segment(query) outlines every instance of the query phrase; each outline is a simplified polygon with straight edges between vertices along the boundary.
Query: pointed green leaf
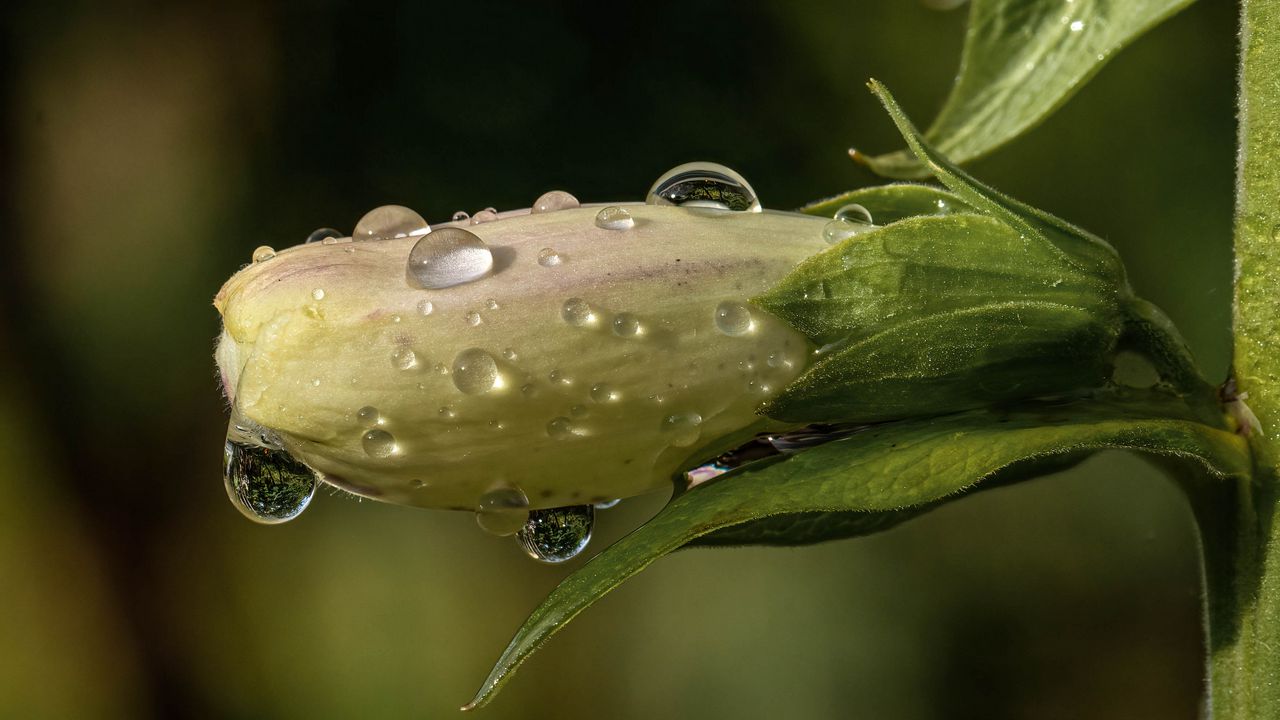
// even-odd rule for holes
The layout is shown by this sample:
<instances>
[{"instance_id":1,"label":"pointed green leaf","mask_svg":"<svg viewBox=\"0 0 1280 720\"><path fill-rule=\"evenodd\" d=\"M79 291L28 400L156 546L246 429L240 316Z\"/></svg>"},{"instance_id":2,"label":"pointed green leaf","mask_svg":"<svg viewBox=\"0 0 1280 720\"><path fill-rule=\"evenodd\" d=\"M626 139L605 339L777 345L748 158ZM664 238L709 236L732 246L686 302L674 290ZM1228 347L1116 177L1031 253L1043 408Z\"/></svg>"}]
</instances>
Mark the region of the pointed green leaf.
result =
<instances>
[{"instance_id":1,"label":"pointed green leaf","mask_svg":"<svg viewBox=\"0 0 1280 720\"><path fill-rule=\"evenodd\" d=\"M859 204L869 211L875 224L884 225L915 216L936 215L969 211L970 207L960 197L945 189L929 185L913 183L895 183L886 185L863 188L811 203L801 208L800 212L818 216L833 217L836 212L848 204Z\"/></svg>"},{"instance_id":2,"label":"pointed green leaf","mask_svg":"<svg viewBox=\"0 0 1280 720\"><path fill-rule=\"evenodd\" d=\"M523 624L466 710L486 704L529 656L581 611L662 556L704 536L726 528L782 515L837 513L881 514L853 528L849 534L875 531L900 519L893 515L966 492L981 481L1024 462L1107 448L1123 448L1199 462L1217 476L1245 476L1249 469L1246 445L1237 435L1188 420L1181 403L1111 403L1096 401L1069 405L1028 407L1017 411L980 410L944 417L883 424L786 458L749 465L677 497L653 519L601 553L562 582Z\"/></svg>"},{"instance_id":3,"label":"pointed green leaf","mask_svg":"<svg viewBox=\"0 0 1280 720\"><path fill-rule=\"evenodd\" d=\"M1080 89L1116 52L1160 22L1192 3L1188 0L973 0L958 76L951 93L925 138L942 152L961 163L980 157L1036 126ZM926 176L927 170L913 154L904 150L872 158L855 152L853 157L886 177L910 178Z\"/></svg>"}]
</instances>

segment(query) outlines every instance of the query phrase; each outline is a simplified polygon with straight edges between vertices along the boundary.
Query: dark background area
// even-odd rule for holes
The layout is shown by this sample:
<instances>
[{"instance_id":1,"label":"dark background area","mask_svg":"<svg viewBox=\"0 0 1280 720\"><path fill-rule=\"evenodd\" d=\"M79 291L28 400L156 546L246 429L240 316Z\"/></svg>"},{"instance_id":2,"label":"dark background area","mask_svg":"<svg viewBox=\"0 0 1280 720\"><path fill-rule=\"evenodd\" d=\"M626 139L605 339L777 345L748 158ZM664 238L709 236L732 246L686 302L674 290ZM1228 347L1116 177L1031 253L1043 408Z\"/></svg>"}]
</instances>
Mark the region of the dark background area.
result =
<instances>
[{"instance_id":1,"label":"dark background area","mask_svg":"<svg viewBox=\"0 0 1280 720\"><path fill-rule=\"evenodd\" d=\"M639 199L658 174L689 159L717 160L745 174L768 208L784 208L878 181L848 160L844 149L895 150L901 141L862 83L881 78L922 126L936 113L957 67L965 17L907 2L807 0L783 3L655 2L604 9L600 3L317 3L270 7L260 3L17 3L4 11L4 199L8 220L0 282L0 717L448 717L472 694L522 618L567 571L528 562L511 542L484 536L467 515L388 506L320 494L304 517L281 528L251 525L228 504L218 473L226 413L212 370L213 292L260 245L291 246L322 225L348 230L373 205L406 203L434 222L460 209L525 207L546 189L567 189L586 202ZM1195 537L1183 500L1159 474L1133 457L1108 453L1066 474L971 498L877 537L804 549L696 550L666 558L585 613L529 663L483 717L1195 718L1203 674ZM1235 44L1232 3L1200 2L1128 49L1043 126L971 168L984 181L1096 231L1120 248L1138 292L1164 307L1185 333L1210 377L1223 377L1228 360ZM652 515L664 498L647 496L602 516L596 548Z\"/></svg>"}]
</instances>

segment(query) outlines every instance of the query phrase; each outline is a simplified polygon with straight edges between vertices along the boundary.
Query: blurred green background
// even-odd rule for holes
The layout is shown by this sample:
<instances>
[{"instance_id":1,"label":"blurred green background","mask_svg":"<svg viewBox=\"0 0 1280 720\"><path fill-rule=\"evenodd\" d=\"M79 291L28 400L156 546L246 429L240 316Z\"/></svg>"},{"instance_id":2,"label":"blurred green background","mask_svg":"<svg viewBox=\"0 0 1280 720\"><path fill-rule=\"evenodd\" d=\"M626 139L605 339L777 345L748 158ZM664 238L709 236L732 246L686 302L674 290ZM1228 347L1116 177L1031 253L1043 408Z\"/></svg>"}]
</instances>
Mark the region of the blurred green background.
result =
<instances>
[{"instance_id":1,"label":"blurred green background","mask_svg":"<svg viewBox=\"0 0 1280 720\"><path fill-rule=\"evenodd\" d=\"M694 159L718 160L744 173L769 207L782 208L877 181L846 158L845 149L892 150L900 141L862 82L883 79L922 125L937 111L958 63L965 12L932 12L913 1L657 2L606 8L603 3L365 3L273 7L258 3L25 2L3 11L7 105L3 181L8 223L0 284L0 717L450 717L475 689L519 622L567 570L536 565L461 514L393 507L321 493L303 518L283 527L256 527L229 505L218 474L226 414L212 371L213 292L260 245L290 246L325 224L348 230L367 208L403 202L435 221L459 209L524 207L546 189L567 189L586 201L637 199L666 168ZM803 549L697 550L666 558L588 611L532 660L483 718L562 718L1196 718L1203 673L1195 538L1183 500L1160 475L1135 458L1112 453L1064 475L974 497L875 538ZM1235 11L1231 2L1201 2L1138 42L1041 128L972 168L984 180L1108 237L1126 258L1138 291L1164 307L1182 328L1211 378L1223 377L1228 360ZM661 507L651 496L602 514L596 549Z\"/></svg>"}]
</instances>

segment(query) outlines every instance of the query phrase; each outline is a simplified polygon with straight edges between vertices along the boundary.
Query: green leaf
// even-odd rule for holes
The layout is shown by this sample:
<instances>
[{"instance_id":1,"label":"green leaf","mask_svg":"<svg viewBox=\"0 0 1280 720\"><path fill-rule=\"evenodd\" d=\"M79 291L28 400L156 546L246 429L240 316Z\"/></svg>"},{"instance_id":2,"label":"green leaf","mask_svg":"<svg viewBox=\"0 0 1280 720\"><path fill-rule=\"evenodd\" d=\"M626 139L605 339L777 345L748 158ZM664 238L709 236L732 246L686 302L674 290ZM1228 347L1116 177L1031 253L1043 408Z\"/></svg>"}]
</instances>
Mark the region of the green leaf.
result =
<instances>
[{"instance_id":1,"label":"green leaf","mask_svg":"<svg viewBox=\"0 0 1280 720\"><path fill-rule=\"evenodd\" d=\"M1149 29L1190 4L1191 0L973 0L957 81L925 138L942 152L961 164L980 157L1036 126L1080 89L1115 53ZM928 170L910 152L900 151L872 158L852 150L855 159L887 177L909 178L926 176Z\"/></svg>"},{"instance_id":2,"label":"green leaf","mask_svg":"<svg viewBox=\"0 0 1280 720\"><path fill-rule=\"evenodd\" d=\"M1249 469L1246 445L1237 435L1188 420L1182 404L1153 397L1150 401L1086 402L1055 406L1029 406L1015 411L981 410L943 417L884 424L780 460L751 464L679 496L650 521L610 547L564 580L525 621L466 710L487 704L531 653L584 609L659 558L711 533L776 516L790 516L793 524L804 521L805 514L860 513L868 517L846 527L846 535L874 532L904 519L901 515L968 491L979 482L1024 463L1113 447L1196 461L1218 477L1245 477Z\"/></svg>"},{"instance_id":3,"label":"green leaf","mask_svg":"<svg viewBox=\"0 0 1280 720\"><path fill-rule=\"evenodd\" d=\"M949 191L935 186L912 183L895 183L886 185L863 188L811 203L798 210L804 213L819 216L830 217L847 204L859 204L868 210L876 224L885 225L915 216L936 215L969 211L970 207L960 197Z\"/></svg>"}]
</instances>

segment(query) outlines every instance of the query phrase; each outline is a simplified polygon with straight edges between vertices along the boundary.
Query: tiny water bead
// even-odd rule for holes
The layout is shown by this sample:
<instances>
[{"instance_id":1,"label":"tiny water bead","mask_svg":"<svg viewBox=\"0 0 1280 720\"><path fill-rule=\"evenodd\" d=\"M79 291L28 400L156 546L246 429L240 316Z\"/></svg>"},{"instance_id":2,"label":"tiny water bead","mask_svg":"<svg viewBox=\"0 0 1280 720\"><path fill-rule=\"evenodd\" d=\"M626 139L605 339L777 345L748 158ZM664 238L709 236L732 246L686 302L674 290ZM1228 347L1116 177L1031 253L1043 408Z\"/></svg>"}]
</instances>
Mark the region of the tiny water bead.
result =
<instances>
[{"instance_id":1,"label":"tiny water bead","mask_svg":"<svg viewBox=\"0 0 1280 720\"><path fill-rule=\"evenodd\" d=\"M834 214L833 219L824 226L822 231L824 240L829 244L836 244L856 235L876 229L871 214L863 205L852 203L843 206Z\"/></svg>"},{"instance_id":2,"label":"tiny water bead","mask_svg":"<svg viewBox=\"0 0 1280 720\"><path fill-rule=\"evenodd\" d=\"M630 212L624 208L612 206L601 209L597 214L594 221L596 227L608 230L628 230L634 227L635 223Z\"/></svg>"},{"instance_id":3,"label":"tiny water bead","mask_svg":"<svg viewBox=\"0 0 1280 720\"><path fill-rule=\"evenodd\" d=\"M751 332L755 326L750 310L743 304L731 301L723 301L717 307L714 314L715 324L718 330L724 334L733 337L743 336Z\"/></svg>"},{"instance_id":4,"label":"tiny water bead","mask_svg":"<svg viewBox=\"0 0 1280 720\"><path fill-rule=\"evenodd\" d=\"M485 302L486 308L490 310L496 310L500 309L499 303L493 298L488 298Z\"/></svg>"},{"instance_id":5,"label":"tiny water bead","mask_svg":"<svg viewBox=\"0 0 1280 720\"><path fill-rule=\"evenodd\" d=\"M439 408L438 413L439 416L446 419L452 419L456 417L456 411L451 407L447 406L443 406Z\"/></svg>"},{"instance_id":6,"label":"tiny water bead","mask_svg":"<svg viewBox=\"0 0 1280 720\"><path fill-rule=\"evenodd\" d=\"M253 263L259 263L270 259L274 257L275 253L274 249L270 246L263 245L256 248L253 252L251 257Z\"/></svg>"},{"instance_id":7,"label":"tiny water bead","mask_svg":"<svg viewBox=\"0 0 1280 720\"><path fill-rule=\"evenodd\" d=\"M593 504L593 507L598 510L605 510L610 509L616 506L621 502L621 498L614 498L606 501L598 502Z\"/></svg>"},{"instance_id":8,"label":"tiny water bead","mask_svg":"<svg viewBox=\"0 0 1280 720\"><path fill-rule=\"evenodd\" d=\"M259 523L274 524L291 520L303 512L313 497L317 484L315 473L275 443L263 444L247 428L237 425L233 418L224 447L223 472L225 488L232 503L247 518Z\"/></svg>"},{"instance_id":9,"label":"tiny water bead","mask_svg":"<svg viewBox=\"0 0 1280 720\"><path fill-rule=\"evenodd\" d=\"M313 289L311 295L314 300L318 301L324 299L326 294L324 290L320 288L315 288L317 289Z\"/></svg>"},{"instance_id":10,"label":"tiny water bead","mask_svg":"<svg viewBox=\"0 0 1280 720\"><path fill-rule=\"evenodd\" d=\"M479 237L467 230L455 227L447 227L431 233L418 240L410 252L407 267L407 279L410 285L427 289L440 289L454 286L479 279L489 273L493 266L493 257L491 251Z\"/></svg>"},{"instance_id":11,"label":"tiny water bead","mask_svg":"<svg viewBox=\"0 0 1280 720\"><path fill-rule=\"evenodd\" d=\"M610 386L604 383L599 383L592 386L590 390L590 397L594 402L603 404L616 401L619 397L617 391Z\"/></svg>"},{"instance_id":12,"label":"tiny water bead","mask_svg":"<svg viewBox=\"0 0 1280 720\"><path fill-rule=\"evenodd\" d=\"M762 208L756 193L740 174L725 166L708 162L693 162L677 166L659 177L648 193L646 202L651 205L669 205L718 208L736 211L761 212Z\"/></svg>"},{"instance_id":13,"label":"tiny water bead","mask_svg":"<svg viewBox=\"0 0 1280 720\"><path fill-rule=\"evenodd\" d=\"M357 412L357 417L360 422L366 425L375 425L380 424L381 419L379 411L374 406L363 406Z\"/></svg>"},{"instance_id":14,"label":"tiny water bead","mask_svg":"<svg viewBox=\"0 0 1280 720\"><path fill-rule=\"evenodd\" d=\"M405 347L396 348L392 353L391 360L393 367L400 370L409 370L415 368L418 364L418 360L416 355L413 350Z\"/></svg>"},{"instance_id":15,"label":"tiny water bead","mask_svg":"<svg viewBox=\"0 0 1280 720\"><path fill-rule=\"evenodd\" d=\"M576 197L564 191L554 190L541 195L534 203L530 213L535 214L577 208L580 204Z\"/></svg>"},{"instance_id":16,"label":"tiny water bead","mask_svg":"<svg viewBox=\"0 0 1280 720\"><path fill-rule=\"evenodd\" d=\"M326 227L320 228L312 232L305 240L305 244L321 243L328 239L335 239L343 237L343 233L335 229Z\"/></svg>"},{"instance_id":17,"label":"tiny water bead","mask_svg":"<svg viewBox=\"0 0 1280 720\"><path fill-rule=\"evenodd\" d=\"M469 311L465 314L464 318L467 324L472 327L476 327L483 323L483 318L478 311Z\"/></svg>"},{"instance_id":18,"label":"tiny water bead","mask_svg":"<svg viewBox=\"0 0 1280 720\"><path fill-rule=\"evenodd\" d=\"M538 257L538 264L543 267L555 267L561 265L564 261L564 257L554 249L548 247L540 250Z\"/></svg>"},{"instance_id":19,"label":"tiny water bead","mask_svg":"<svg viewBox=\"0 0 1280 720\"><path fill-rule=\"evenodd\" d=\"M454 222L468 221L470 217L469 213L462 211L456 211L451 217L451 221Z\"/></svg>"},{"instance_id":20,"label":"tiny water bead","mask_svg":"<svg viewBox=\"0 0 1280 720\"><path fill-rule=\"evenodd\" d=\"M520 489L504 485L492 489L481 496L475 512L478 525L488 533L499 536L510 536L519 531L529 519L529 505L527 497Z\"/></svg>"},{"instance_id":21,"label":"tiny water bead","mask_svg":"<svg viewBox=\"0 0 1280 720\"><path fill-rule=\"evenodd\" d=\"M375 208L367 213L358 221L352 234L352 240L359 241L391 239L425 234L430 232L430 226L418 213L409 208L398 205L386 205Z\"/></svg>"},{"instance_id":22,"label":"tiny water bead","mask_svg":"<svg viewBox=\"0 0 1280 720\"><path fill-rule=\"evenodd\" d=\"M502 352L503 358L509 361L513 361L517 360L518 356L514 349L510 348L505 348Z\"/></svg>"},{"instance_id":23,"label":"tiny water bead","mask_svg":"<svg viewBox=\"0 0 1280 720\"><path fill-rule=\"evenodd\" d=\"M367 431L362 435L362 446L366 454L375 458L387 458L396 452L397 446L394 436L387 431L375 428Z\"/></svg>"},{"instance_id":24,"label":"tiny water bead","mask_svg":"<svg viewBox=\"0 0 1280 720\"><path fill-rule=\"evenodd\" d=\"M590 505L575 506L536 510L529 513L526 521L515 535L523 550L533 559L550 564L562 563L579 555L589 544L594 523L594 508Z\"/></svg>"},{"instance_id":25,"label":"tiny water bead","mask_svg":"<svg viewBox=\"0 0 1280 720\"><path fill-rule=\"evenodd\" d=\"M494 388L499 382L500 377L498 373L496 361L488 352L478 348L470 348L459 353L454 359L452 371L454 383L458 390L469 395L482 394Z\"/></svg>"},{"instance_id":26,"label":"tiny water bead","mask_svg":"<svg viewBox=\"0 0 1280 720\"><path fill-rule=\"evenodd\" d=\"M686 412L669 415L663 422L663 430L670 434L670 441L673 446L680 447L687 447L696 443L701 435L700 426L703 420L701 414L694 412Z\"/></svg>"},{"instance_id":27,"label":"tiny water bead","mask_svg":"<svg viewBox=\"0 0 1280 720\"><path fill-rule=\"evenodd\" d=\"M470 218L470 225L478 225L486 222L490 222L498 219L497 210L491 207L480 211Z\"/></svg>"},{"instance_id":28,"label":"tiny water bead","mask_svg":"<svg viewBox=\"0 0 1280 720\"><path fill-rule=\"evenodd\" d=\"M578 434L578 433L571 419L563 416L558 416L549 421L546 427L546 432L549 437L560 439L566 439Z\"/></svg>"},{"instance_id":29,"label":"tiny water bead","mask_svg":"<svg viewBox=\"0 0 1280 720\"><path fill-rule=\"evenodd\" d=\"M623 312L618 314L614 319L612 325L613 333L620 337L629 337L634 336L640 332L640 323L637 317L630 313Z\"/></svg>"},{"instance_id":30,"label":"tiny water bead","mask_svg":"<svg viewBox=\"0 0 1280 720\"><path fill-rule=\"evenodd\" d=\"M562 307L561 317L568 323L576 327L584 327L595 323L596 317L591 307L584 299L574 297L566 300Z\"/></svg>"},{"instance_id":31,"label":"tiny water bead","mask_svg":"<svg viewBox=\"0 0 1280 720\"><path fill-rule=\"evenodd\" d=\"M424 299L420 301L417 305L418 312L422 315L425 316L431 315L434 311L435 307L432 301Z\"/></svg>"}]
</instances>

